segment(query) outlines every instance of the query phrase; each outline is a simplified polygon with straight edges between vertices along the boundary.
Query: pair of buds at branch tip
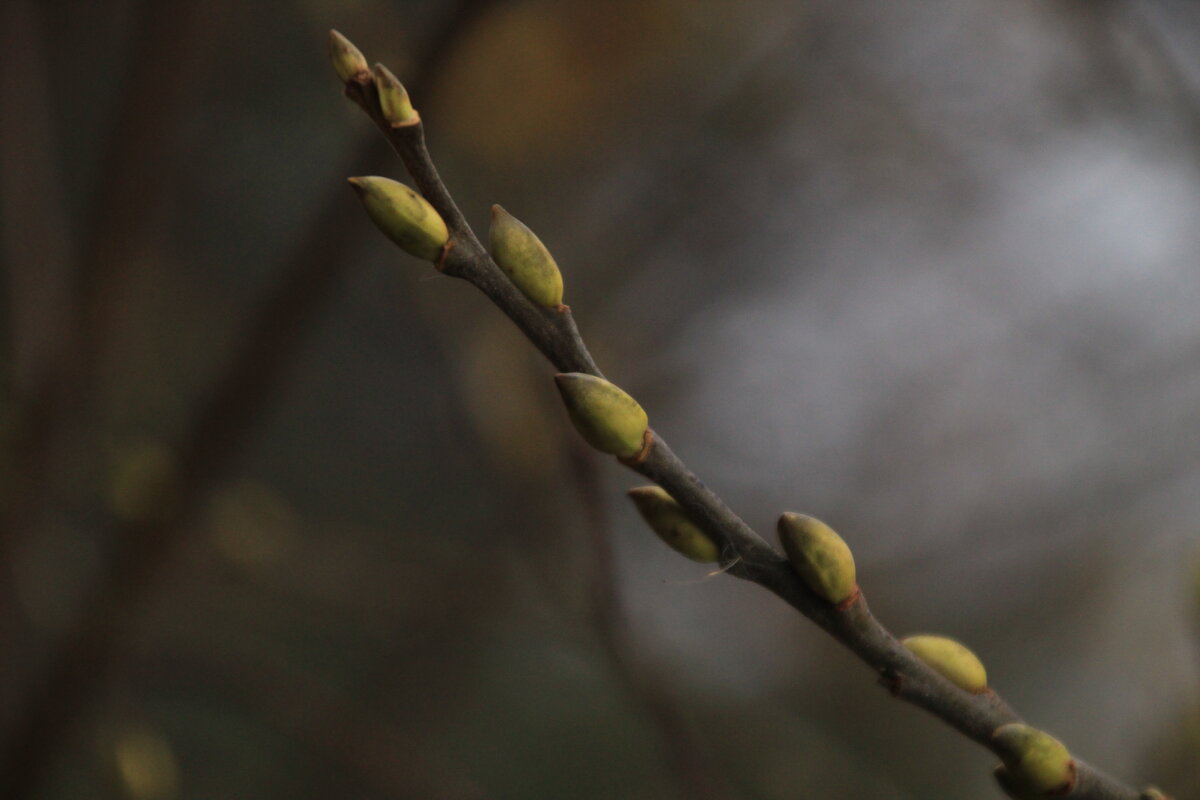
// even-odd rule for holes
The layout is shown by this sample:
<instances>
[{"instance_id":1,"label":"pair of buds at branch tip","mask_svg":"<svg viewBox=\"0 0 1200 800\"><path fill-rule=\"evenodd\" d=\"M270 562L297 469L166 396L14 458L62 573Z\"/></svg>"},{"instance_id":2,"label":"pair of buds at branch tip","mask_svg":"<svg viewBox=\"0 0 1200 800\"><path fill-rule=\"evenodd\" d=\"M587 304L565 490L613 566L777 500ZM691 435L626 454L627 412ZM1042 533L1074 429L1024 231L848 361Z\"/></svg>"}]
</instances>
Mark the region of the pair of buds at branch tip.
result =
<instances>
[{"instance_id":1,"label":"pair of buds at branch tip","mask_svg":"<svg viewBox=\"0 0 1200 800\"><path fill-rule=\"evenodd\" d=\"M384 65L377 63L373 70L368 67L368 63L362 52L347 38L335 30L330 30L328 40L329 54L334 70L343 84L355 83L365 87L374 80L378 95L382 116L393 128L418 124L421 118L412 105L407 91L398 79Z\"/></svg>"},{"instance_id":2,"label":"pair of buds at branch tip","mask_svg":"<svg viewBox=\"0 0 1200 800\"><path fill-rule=\"evenodd\" d=\"M405 251L421 259L439 262L449 235L445 222L426 200L403 184L386 178L372 176L349 179L363 201L370 217L380 230ZM489 236L491 256L514 283L534 304L562 310L563 280L556 262L540 239L526 226L496 204L493 208ZM366 85L374 81L378 94L381 114L392 128L416 125L420 118L402 84L384 65L378 64L370 71L361 50L334 29L329 35L329 53L336 73L343 83Z\"/></svg>"}]
</instances>

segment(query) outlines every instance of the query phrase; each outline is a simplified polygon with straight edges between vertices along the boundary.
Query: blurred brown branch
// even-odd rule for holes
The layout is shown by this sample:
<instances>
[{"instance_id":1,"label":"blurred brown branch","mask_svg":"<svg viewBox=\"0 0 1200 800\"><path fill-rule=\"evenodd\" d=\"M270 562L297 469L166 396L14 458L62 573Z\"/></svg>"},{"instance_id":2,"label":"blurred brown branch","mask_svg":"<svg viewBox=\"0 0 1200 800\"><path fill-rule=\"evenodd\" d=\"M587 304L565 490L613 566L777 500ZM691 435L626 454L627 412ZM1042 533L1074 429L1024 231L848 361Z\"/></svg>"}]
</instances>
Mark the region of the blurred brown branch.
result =
<instances>
[{"instance_id":1,"label":"blurred brown branch","mask_svg":"<svg viewBox=\"0 0 1200 800\"><path fill-rule=\"evenodd\" d=\"M332 189L303 235L277 268L278 278L247 323L239 347L209 393L176 451L179 470L157 494L155 507L138 520L110 519L107 534L118 548L76 620L53 649L20 702L0 767L0 784L13 799L31 796L76 720L122 660L124 648L148 598L164 583L211 486L235 463L333 296L347 265L346 257L355 209L344 201L344 187ZM113 287L139 229L135 205L148 199L138 191L140 170L128 175L116 169L98 207L103 209L88 237L94 246L79 292L81 312L59 375L44 385L34 410L15 438L13 463L30 466L30 485L17 491L22 506L9 510L2 547L41 499L41 479L35 466L67 419L59 417L58 406L69 398L76 408L88 373L83 367L99 358ZM491 0L465 0L444 17L415 64L424 81L432 80L458 41L491 4ZM160 26L180 36L185 8L152 2L145 47L154 49L134 59L141 81L162 79L148 68L174 41ZM169 139L163 127L170 107L146 103L147 85L134 82L126 112L137 117L135 143L141 143L150 153L168 153ZM372 140L352 160L355 171L369 170L380 160L380 145ZM119 125L117 159L143 152L123 140Z\"/></svg>"},{"instance_id":2,"label":"blurred brown branch","mask_svg":"<svg viewBox=\"0 0 1200 800\"><path fill-rule=\"evenodd\" d=\"M4 560L16 537L26 534L46 502L55 446L80 430L85 417L94 407L103 359L118 318L114 304L144 242L158 231L165 208L164 197L177 153L173 145L183 102L190 92L185 76L189 53L196 42L196 23L201 3L156 1L141 4L126 68L127 77L87 217L76 248L73 280L65 331L50 343L47 362L34 376L28 393L17 394L17 422L10 436L8 457L13 481L0 521L0 560ZM29 264L13 261L12 269L36 269ZM77 440L71 449L81 450Z\"/></svg>"},{"instance_id":3,"label":"blurred brown branch","mask_svg":"<svg viewBox=\"0 0 1200 800\"><path fill-rule=\"evenodd\" d=\"M208 649L185 648L133 664L132 672L147 679L164 675L220 692L241 705L263 715L279 731L321 757L326 758L366 788L392 798L428 798L432 800L487 800L489 794L460 768L404 728L391 723L331 686L329 682L293 663L286 663L260 653L214 656Z\"/></svg>"}]
</instances>

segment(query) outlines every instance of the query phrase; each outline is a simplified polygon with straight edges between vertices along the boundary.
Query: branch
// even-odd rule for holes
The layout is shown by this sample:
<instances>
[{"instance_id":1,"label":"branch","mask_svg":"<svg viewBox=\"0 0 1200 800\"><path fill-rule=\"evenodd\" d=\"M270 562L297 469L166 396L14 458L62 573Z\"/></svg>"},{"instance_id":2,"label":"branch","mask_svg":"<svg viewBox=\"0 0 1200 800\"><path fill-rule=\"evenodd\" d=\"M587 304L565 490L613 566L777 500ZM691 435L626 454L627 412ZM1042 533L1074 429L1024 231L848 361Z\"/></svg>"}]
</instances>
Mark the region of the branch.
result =
<instances>
[{"instance_id":1,"label":"branch","mask_svg":"<svg viewBox=\"0 0 1200 800\"><path fill-rule=\"evenodd\" d=\"M391 798L426 798L430 800L491 800L491 796L461 765L447 758L427 741L382 719L377 709L363 709L357 699L342 693L319 675L265 654L243 653L214 658L210 649L182 646L138 662L133 669L133 680L145 682L161 681L164 675L182 681L190 693L210 686L255 713L286 736L343 771L373 795Z\"/></svg>"},{"instance_id":2,"label":"branch","mask_svg":"<svg viewBox=\"0 0 1200 800\"><path fill-rule=\"evenodd\" d=\"M0 752L0 784L9 800L20 800L33 794L78 718L117 668L143 607L171 571L173 558L191 539L192 524L211 488L235 465L319 319L327 309L344 274L353 210L331 194L281 264L277 283L268 290L247 323L240 344L214 382L175 449L179 469L157 493L152 513L136 519L107 519L103 540L118 543L117 551L103 576L89 592L79 616L59 642L55 642L14 710L5 752ZM461 0L430 38L430 45L417 64L431 81L464 32L472 27L494 0ZM16 435L14 463L23 465L45 453L47 438L56 434L61 421L46 408L23 422L24 437ZM16 536L25 532L26 518L40 497L15 491L17 514L12 507L0 509L0 563ZM378 163L375 147L365 147L352 159L357 168ZM96 285L108 283L112 276L100 275L91 279ZM46 391L62 388L48 383ZM99 310L89 319L100 320Z\"/></svg>"},{"instance_id":3,"label":"branch","mask_svg":"<svg viewBox=\"0 0 1200 800\"><path fill-rule=\"evenodd\" d=\"M1021 719L991 688L973 693L961 688L917 657L873 616L861 591L836 605L814 593L786 561L685 466L663 439L645 427L645 445L636 456L619 460L661 486L682 508L688 518L717 544L724 571L767 588L839 641L877 673L893 696L926 710L973 741L1001 756L1010 767L1014 758L1010 737L995 737L1000 728ZM444 220L450 234L436 266L446 274L466 280L487 295L558 370L602 377L577 329L568 307L540 307L529 300L497 265L471 229L441 179L427 149L419 116L413 111L401 119L381 106L380 89L360 53L337 34L330 35L350 48L335 55L335 66L345 82L346 95L369 115L401 159L423 196ZM1076 759L1062 765L1073 770L1073 777L1052 795L1093 800L1137 800L1154 795L1140 793ZM1044 789L1028 796L1052 796Z\"/></svg>"},{"instance_id":4,"label":"branch","mask_svg":"<svg viewBox=\"0 0 1200 800\"><path fill-rule=\"evenodd\" d=\"M9 441L12 482L9 501L0 512L0 560L7 556L17 539L35 524L47 500L53 478L51 461L55 444L79 427L95 398L101 367L119 311L119 300L139 247L165 207L161 197L168 184L175 152L171 147L172 133L187 95L184 53L194 44L195 23L201 4L189 1L176 3L141 3L127 70L109 148L101 162L100 176L75 259L69 325L59 337L50 342L49 363L42 366L34 384L16 398L19 406Z\"/></svg>"}]
</instances>

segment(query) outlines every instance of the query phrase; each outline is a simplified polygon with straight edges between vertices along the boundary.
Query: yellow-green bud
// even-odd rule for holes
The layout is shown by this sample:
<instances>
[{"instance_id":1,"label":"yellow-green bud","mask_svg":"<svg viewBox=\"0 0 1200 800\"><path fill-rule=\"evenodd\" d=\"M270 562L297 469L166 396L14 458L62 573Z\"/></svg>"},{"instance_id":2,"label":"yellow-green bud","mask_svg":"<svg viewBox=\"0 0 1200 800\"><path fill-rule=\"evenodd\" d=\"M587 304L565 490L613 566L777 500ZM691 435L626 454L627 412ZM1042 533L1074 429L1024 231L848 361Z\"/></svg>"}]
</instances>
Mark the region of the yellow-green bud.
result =
<instances>
[{"instance_id":1,"label":"yellow-green bud","mask_svg":"<svg viewBox=\"0 0 1200 800\"><path fill-rule=\"evenodd\" d=\"M937 635L913 635L902 640L902 644L918 658L934 670L961 688L972 693L979 693L987 690L987 677L985 668L976 655L969 649L957 641Z\"/></svg>"},{"instance_id":2,"label":"yellow-green bud","mask_svg":"<svg viewBox=\"0 0 1200 800\"><path fill-rule=\"evenodd\" d=\"M719 558L719 550L716 544L697 526L687 518L681 507L665 490L657 486L644 486L629 490L628 494L635 504L640 514L659 537L674 550L697 562L706 563L716 562Z\"/></svg>"},{"instance_id":3,"label":"yellow-green bud","mask_svg":"<svg viewBox=\"0 0 1200 800\"><path fill-rule=\"evenodd\" d=\"M414 125L420 122L419 115L412 105L407 91L395 75L382 64L378 62L374 68L374 76L379 96L381 110L384 118L393 128Z\"/></svg>"},{"instance_id":4,"label":"yellow-green bud","mask_svg":"<svg viewBox=\"0 0 1200 800\"><path fill-rule=\"evenodd\" d=\"M370 72L366 59L360 50L344 36L335 30L330 30L328 38L329 55L334 68L340 80L344 83L351 81L366 82L370 76Z\"/></svg>"},{"instance_id":5,"label":"yellow-green bud","mask_svg":"<svg viewBox=\"0 0 1200 800\"><path fill-rule=\"evenodd\" d=\"M1036 797L1043 796L1053 792L1068 792L1075 779L1075 764L1067 748L1059 741L1045 732L1022 723L1012 723L999 727L992 735L992 741L1006 768L1008 780L1017 790Z\"/></svg>"},{"instance_id":6,"label":"yellow-green bud","mask_svg":"<svg viewBox=\"0 0 1200 800\"><path fill-rule=\"evenodd\" d=\"M563 296L563 283L560 271L552 255L536 235L526 226L498 205L493 205L489 235L491 256L522 292L536 304L553 308L561 305Z\"/></svg>"},{"instance_id":7,"label":"yellow-green bud","mask_svg":"<svg viewBox=\"0 0 1200 800\"><path fill-rule=\"evenodd\" d=\"M1148 786L1143 789L1139 796L1139 800L1172 800L1169 796L1165 794L1162 790L1155 786Z\"/></svg>"},{"instance_id":8,"label":"yellow-green bud","mask_svg":"<svg viewBox=\"0 0 1200 800\"><path fill-rule=\"evenodd\" d=\"M349 181L360 197L369 216L379 229L406 252L423 259L437 262L449 237L447 226L435 209L420 195L404 184L384 177L369 176L350 178Z\"/></svg>"},{"instance_id":9,"label":"yellow-green bud","mask_svg":"<svg viewBox=\"0 0 1200 800\"><path fill-rule=\"evenodd\" d=\"M624 458L631 458L642 450L648 425L647 414L634 399L618 387L604 379L581 373L565 373L555 375L555 380L572 422L584 439L597 450Z\"/></svg>"},{"instance_id":10,"label":"yellow-green bud","mask_svg":"<svg viewBox=\"0 0 1200 800\"><path fill-rule=\"evenodd\" d=\"M779 519L777 528L781 543L794 569L813 592L833 604L838 604L851 598L857 591L856 570L852 552L842 538L826 524L808 515L785 512Z\"/></svg>"}]
</instances>

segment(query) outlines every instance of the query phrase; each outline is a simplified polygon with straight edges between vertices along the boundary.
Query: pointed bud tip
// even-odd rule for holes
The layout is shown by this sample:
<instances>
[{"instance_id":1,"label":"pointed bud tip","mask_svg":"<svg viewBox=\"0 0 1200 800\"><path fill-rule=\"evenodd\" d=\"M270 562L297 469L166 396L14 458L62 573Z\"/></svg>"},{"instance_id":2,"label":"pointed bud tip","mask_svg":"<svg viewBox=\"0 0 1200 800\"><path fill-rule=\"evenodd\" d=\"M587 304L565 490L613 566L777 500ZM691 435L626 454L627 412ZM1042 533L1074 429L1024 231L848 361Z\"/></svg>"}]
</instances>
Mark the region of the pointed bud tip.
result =
<instances>
[{"instance_id":1,"label":"pointed bud tip","mask_svg":"<svg viewBox=\"0 0 1200 800\"><path fill-rule=\"evenodd\" d=\"M627 491L627 495L645 518L650 522L650 515L665 509L679 509L678 505L668 492L656 485L647 485L632 488Z\"/></svg>"},{"instance_id":2,"label":"pointed bud tip","mask_svg":"<svg viewBox=\"0 0 1200 800\"><path fill-rule=\"evenodd\" d=\"M338 76L344 83L352 81L364 82L369 79L370 73L368 65L363 54L350 40L335 29L330 29L328 36L328 46L330 59Z\"/></svg>"},{"instance_id":3,"label":"pointed bud tip","mask_svg":"<svg viewBox=\"0 0 1200 800\"><path fill-rule=\"evenodd\" d=\"M341 32L336 29L330 29L328 32L327 41L331 54L336 50L347 51L352 48L357 49Z\"/></svg>"},{"instance_id":4,"label":"pointed bud tip","mask_svg":"<svg viewBox=\"0 0 1200 800\"><path fill-rule=\"evenodd\" d=\"M381 111L386 121L393 127L401 127L414 125L420 121L419 115L412 105L407 90L395 75L383 63L375 63L372 73L377 85Z\"/></svg>"}]
</instances>

